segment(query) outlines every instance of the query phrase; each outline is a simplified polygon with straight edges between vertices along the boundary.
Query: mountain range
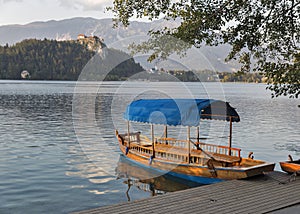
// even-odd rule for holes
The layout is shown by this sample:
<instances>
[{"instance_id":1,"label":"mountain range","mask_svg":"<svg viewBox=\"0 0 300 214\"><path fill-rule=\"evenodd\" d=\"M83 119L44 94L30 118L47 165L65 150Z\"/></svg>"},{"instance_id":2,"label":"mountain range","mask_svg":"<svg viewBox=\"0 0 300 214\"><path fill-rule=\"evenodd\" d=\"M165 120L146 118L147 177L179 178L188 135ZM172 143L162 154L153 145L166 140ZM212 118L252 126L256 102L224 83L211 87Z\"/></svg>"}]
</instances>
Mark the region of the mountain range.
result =
<instances>
[{"instance_id":1,"label":"mountain range","mask_svg":"<svg viewBox=\"0 0 300 214\"><path fill-rule=\"evenodd\" d=\"M112 19L103 19L85 18L77 17L79 18L74 18L57 21L56 20L52 20L44 22L34 22L23 25L6 25L0 26L0 45L12 45L26 39L32 38L41 39L47 38L48 39L64 40L77 39L78 34L95 35L103 38L108 47L118 48L118 47L123 40L136 42L140 40L140 38L147 38L147 34L149 30L162 28L164 26L177 26L178 22L174 21L172 22L168 22L164 20L158 20L151 22L142 22L132 21L128 27L123 27L113 28L113 23ZM216 47L208 47L204 46L200 50L203 59L197 61L194 67L196 67L200 70L213 68L217 71L222 71L231 72L235 71L239 68L239 64L236 62L225 63L224 59L225 59L230 50L230 46L224 45ZM149 68L154 65L148 65Z\"/></svg>"}]
</instances>

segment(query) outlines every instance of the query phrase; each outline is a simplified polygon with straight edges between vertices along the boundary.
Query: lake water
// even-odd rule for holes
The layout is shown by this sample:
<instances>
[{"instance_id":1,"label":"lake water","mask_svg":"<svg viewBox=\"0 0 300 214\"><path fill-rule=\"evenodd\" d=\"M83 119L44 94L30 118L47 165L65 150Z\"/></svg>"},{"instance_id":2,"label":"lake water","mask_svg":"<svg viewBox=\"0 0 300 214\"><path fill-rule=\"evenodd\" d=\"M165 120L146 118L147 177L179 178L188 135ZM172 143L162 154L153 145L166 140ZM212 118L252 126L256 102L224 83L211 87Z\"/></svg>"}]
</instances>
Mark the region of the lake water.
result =
<instances>
[{"instance_id":1,"label":"lake water","mask_svg":"<svg viewBox=\"0 0 300 214\"><path fill-rule=\"evenodd\" d=\"M299 100L282 97L277 99L271 99L263 84L220 83L193 83L107 82L100 84L88 82L80 84L73 82L60 82L0 81L0 213L66 213L150 197L155 195L187 188L196 185L191 183L183 183L161 176L157 178L151 173L119 160L120 154L117 142L114 136L114 129L122 131L126 130L126 125L122 118L122 113L128 103L134 99L145 97L187 97L191 96L209 98L225 99L230 102L232 106L236 107L241 119L241 123L234 123L233 130L233 146L241 148L245 157L250 151L254 152L255 158L275 162L287 159L289 153L295 158L300 158L300 115ZM201 134L208 137L208 140L227 145L228 124L218 121L214 123L205 120L201 125ZM149 131L149 127L132 124L131 128L134 132L140 129L146 135ZM170 134L184 136L184 130L171 128ZM158 135L162 134L158 127L155 131ZM142 175L146 176L141 180L135 178ZM278 163L275 169L279 170Z\"/></svg>"}]
</instances>

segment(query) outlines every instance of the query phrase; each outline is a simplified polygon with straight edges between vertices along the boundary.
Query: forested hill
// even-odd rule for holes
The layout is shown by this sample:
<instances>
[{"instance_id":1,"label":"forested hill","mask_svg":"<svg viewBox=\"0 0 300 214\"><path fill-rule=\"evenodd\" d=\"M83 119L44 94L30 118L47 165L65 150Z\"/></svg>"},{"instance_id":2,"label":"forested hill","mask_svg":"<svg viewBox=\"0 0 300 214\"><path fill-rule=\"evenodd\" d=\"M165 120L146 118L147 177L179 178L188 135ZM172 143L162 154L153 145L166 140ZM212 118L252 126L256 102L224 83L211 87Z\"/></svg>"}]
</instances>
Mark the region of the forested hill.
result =
<instances>
[{"instance_id":1,"label":"forested hill","mask_svg":"<svg viewBox=\"0 0 300 214\"><path fill-rule=\"evenodd\" d=\"M96 49L91 48L90 44L76 40L65 41L28 39L11 46L0 46L0 79L21 79L21 71L28 71L31 80L77 80L83 68L96 54L99 49L99 43ZM133 59L128 59L113 69L106 78L106 80L115 80L124 79L144 69L140 65L135 63ZM126 53L111 49L106 49L106 61L111 61L115 58L122 58L126 59L130 58ZM99 72L106 66L107 67L105 60L102 62L96 64L98 65L93 67L94 72L90 75L95 75L95 80L99 78L96 73ZM101 43L102 47L106 45ZM93 79L93 76L88 77Z\"/></svg>"}]
</instances>

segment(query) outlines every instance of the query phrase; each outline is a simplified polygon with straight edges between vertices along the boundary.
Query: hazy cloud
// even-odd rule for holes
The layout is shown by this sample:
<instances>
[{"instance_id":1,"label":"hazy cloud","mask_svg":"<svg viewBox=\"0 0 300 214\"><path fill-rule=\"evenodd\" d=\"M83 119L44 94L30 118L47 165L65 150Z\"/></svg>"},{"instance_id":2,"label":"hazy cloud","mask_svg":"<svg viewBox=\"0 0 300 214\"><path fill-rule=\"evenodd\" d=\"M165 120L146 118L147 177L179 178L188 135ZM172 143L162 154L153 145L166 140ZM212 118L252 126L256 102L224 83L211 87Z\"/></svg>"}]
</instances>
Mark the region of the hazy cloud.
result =
<instances>
[{"instance_id":1,"label":"hazy cloud","mask_svg":"<svg viewBox=\"0 0 300 214\"><path fill-rule=\"evenodd\" d=\"M74 17L92 17L96 18L113 17L109 12L105 11L105 8L112 5L113 0L0 0L0 25L15 24L24 24L29 23L35 21L45 21L55 19L62 19Z\"/></svg>"},{"instance_id":2,"label":"hazy cloud","mask_svg":"<svg viewBox=\"0 0 300 214\"><path fill-rule=\"evenodd\" d=\"M91 10L89 11L95 10L97 11L102 10L108 5L110 5L112 1L110 0L59 0L60 4L65 7L70 7L77 8L77 9L81 8L84 10Z\"/></svg>"},{"instance_id":3,"label":"hazy cloud","mask_svg":"<svg viewBox=\"0 0 300 214\"><path fill-rule=\"evenodd\" d=\"M13 2L23 2L23 0L0 0L0 3L4 3Z\"/></svg>"},{"instance_id":4,"label":"hazy cloud","mask_svg":"<svg viewBox=\"0 0 300 214\"><path fill-rule=\"evenodd\" d=\"M54 1L52 0L49 2L53 2L54 4L58 4L57 3L66 8L75 9L80 9L88 11L97 11L102 10L107 6L112 4L112 0L58 0ZM24 3L28 0L0 0L0 4L3 3L11 3L15 2L20 3ZM40 1L45 1L47 2L50 0L42 0Z\"/></svg>"},{"instance_id":5,"label":"hazy cloud","mask_svg":"<svg viewBox=\"0 0 300 214\"><path fill-rule=\"evenodd\" d=\"M12 1L17 2L22 2L24 0L1 0L4 2L14 2Z\"/></svg>"}]
</instances>

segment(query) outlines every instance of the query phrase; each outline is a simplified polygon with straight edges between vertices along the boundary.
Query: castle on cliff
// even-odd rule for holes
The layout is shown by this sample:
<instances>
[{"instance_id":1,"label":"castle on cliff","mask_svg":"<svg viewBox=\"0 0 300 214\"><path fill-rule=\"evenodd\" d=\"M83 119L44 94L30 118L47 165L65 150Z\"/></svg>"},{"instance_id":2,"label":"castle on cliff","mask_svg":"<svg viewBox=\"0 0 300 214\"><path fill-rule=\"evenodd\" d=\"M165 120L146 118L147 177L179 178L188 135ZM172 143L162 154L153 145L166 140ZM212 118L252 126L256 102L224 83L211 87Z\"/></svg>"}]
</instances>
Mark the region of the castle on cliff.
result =
<instances>
[{"instance_id":1,"label":"castle on cliff","mask_svg":"<svg viewBox=\"0 0 300 214\"><path fill-rule=\"evenodd\" d=\"M79 34L77 37L77 42L81 44L82 45L86 46L89 50L97 51L98 52L102 52L102 49L106 47L106 45L104 43L104 39L100 37L94 36L87 36L84 34Z\"/></svg>"}]
</instances>

